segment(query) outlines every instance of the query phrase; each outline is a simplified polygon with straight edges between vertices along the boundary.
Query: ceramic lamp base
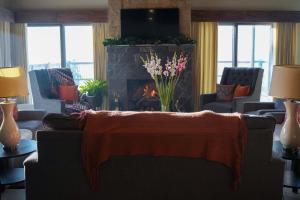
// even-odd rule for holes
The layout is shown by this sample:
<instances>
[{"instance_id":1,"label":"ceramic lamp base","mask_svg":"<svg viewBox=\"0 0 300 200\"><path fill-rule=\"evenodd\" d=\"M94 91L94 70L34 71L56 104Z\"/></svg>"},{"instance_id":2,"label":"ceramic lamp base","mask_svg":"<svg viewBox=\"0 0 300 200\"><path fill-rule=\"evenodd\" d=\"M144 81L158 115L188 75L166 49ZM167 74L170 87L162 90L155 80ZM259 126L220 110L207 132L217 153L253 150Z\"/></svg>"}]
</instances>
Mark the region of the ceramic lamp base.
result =
<instances>
[{"instance_id":1,"label":"ceramic lamp base","mask_svg":"<svg viewBox=\"0 0 300 200\"><path fill-rule=\"evenodd\" d=\"M280 140L282 144L285 149L294 149L298 147L300 147L300 129L299 124L297 120L297 109L298 105L297 103L292 101L293 100L288 100L283 104L285 104L286 110L286 119L282 128L280 136Z\"/></svg>"},{"instance_id":2,"label":"ceramic lamp base","mask_svg":"<svg viewBox=\"0 0 300 200\"><path fill-rule=\"evenodd\" d=\"M16 103L12 102L7 101L5 102L0 103L0 106L2 110L3 115L3 119L2 123L0 127L0 141L4 146L4 150L9 151L14 151L16 148L20 140L20 135L18 127L13 117L13 111L15 104Z\"/></svg>"}]
</instances>

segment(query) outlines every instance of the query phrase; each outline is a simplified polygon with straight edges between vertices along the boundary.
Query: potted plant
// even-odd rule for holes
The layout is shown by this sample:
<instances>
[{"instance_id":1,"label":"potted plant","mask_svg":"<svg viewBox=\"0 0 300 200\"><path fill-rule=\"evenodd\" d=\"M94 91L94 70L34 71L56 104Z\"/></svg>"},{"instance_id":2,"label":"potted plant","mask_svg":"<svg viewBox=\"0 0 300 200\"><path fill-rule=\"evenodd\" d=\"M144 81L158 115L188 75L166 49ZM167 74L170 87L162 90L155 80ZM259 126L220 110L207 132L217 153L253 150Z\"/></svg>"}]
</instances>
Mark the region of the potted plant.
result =
<instances>
[{"instance_id":1,"label":"potted plant","mask_svg":"<svg viewBox=\"0 0 300 200\"><path fill-rule=\"evenodd\" d=\"M96 109L102 105L104 95L105 96L107 96L107 92L108 86L107 81L101 80L88 80L90 81L86 81L83 85L81 85L79 89L82 94L84 94L87 101L92 107L94 109Z\"/></svg>"}]
</instances>

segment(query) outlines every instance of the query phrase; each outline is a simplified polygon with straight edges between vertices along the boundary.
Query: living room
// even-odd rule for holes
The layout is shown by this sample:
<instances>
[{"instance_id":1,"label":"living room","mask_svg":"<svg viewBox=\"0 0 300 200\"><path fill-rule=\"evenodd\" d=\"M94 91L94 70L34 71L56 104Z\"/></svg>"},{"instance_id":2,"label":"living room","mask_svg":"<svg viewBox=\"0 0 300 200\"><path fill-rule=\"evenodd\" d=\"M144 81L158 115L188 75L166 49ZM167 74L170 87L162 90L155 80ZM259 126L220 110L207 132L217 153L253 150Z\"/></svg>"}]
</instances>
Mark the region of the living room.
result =
<instances>
[{"instance_id":1,"label":"living room","mask_svg":"<svg viewBox=\"0 0 300 200\"><path fill-rule=\"evenodd\" d=\"M299 185L298 149L300 145L299 112L300 43L300 2L296 0L260 0L246 1L170 0L155 1L147 0L0 0L0 82L1 116L0 140L1 144L0 173L1 199L39 199L44 196L50 199L120 199L122 195L126 199L196 199L200 197L211 199L300 199ZM122 144L117 137L110 147L101 148L107 155L99 154L97 169L102 168L98 186L88 167L87 157L80 158L80 147L86 145L85 152L93 151L98 147L92 141L108 144L106 138L85 138L81 144L80 136L97 129L106 130L112 134L124 131ZM216 134L222 130L234 131L241 139L232 142L223 134ZM228 163L226 149L231 152L232 159L239 163L245 153L245 166ZM131 159L130 155L153 155L148 158ZM237 170L233 178L228 175L228 167ZM101 123L86 122L94 115ZM80 159L84 159L85 170L77 166ZM217 135L211 141L206 138L207 132ZM248 133L248 139L240 135L246 128ZM53 183L58 185L57 192L51 192ZM154 128L150 123L159 123L165 126ZM244 148L230 149L230 143ZM126 168L125 172L116 167L117 163ZM174 175L179 169L186 177ZM203 173L193 173L196 165ZM201 129L201 136L194 134L195 129ZM162 131L175 136L169 139ZM262 164L256 168L255 159ZM86 180L84 170L91 176ZM45 173L45 167L49 165L49 173ZM231 182L238 183L233 190ZM142 127L135 128L134 121ZM182 136L182 131L192 136ZM235 130L238 121L241 128ZM197 119L203 123L192 123ZM180 196L189 192L190 196ZM126 159L118 158L124 154ZM219 142L221 136L225 142ZM197 190L197 184L203 189ZM124 141L133 146L126 146ZM213 162L221 162L220 166ZM174 168L168 169L172 163Z\"/></svg>"}]
</instances>

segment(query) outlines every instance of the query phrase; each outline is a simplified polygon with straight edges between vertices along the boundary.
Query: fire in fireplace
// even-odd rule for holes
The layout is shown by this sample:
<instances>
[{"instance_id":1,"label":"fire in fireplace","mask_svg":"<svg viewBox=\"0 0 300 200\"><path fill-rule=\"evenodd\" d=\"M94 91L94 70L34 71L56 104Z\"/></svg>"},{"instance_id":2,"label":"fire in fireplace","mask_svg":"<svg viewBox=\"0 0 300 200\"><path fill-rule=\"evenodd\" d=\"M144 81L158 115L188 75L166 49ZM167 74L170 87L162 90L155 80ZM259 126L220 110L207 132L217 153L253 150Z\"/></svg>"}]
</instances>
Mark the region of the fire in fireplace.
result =
<instances>
[{"instance_id":1,"label":"fire in fireplace","mask_svg":"<svg viewBox=\"0 0 300 200\"><path fill-rule=\"evenodd\" d=\"M128 100L128 106L129 110L138 111L159 111L160 109L160 101L158 95L158 93L156 89L155 84L153 80L127 80L127 88L128 96L127 94Z\"/></svg>"}]
</instances>

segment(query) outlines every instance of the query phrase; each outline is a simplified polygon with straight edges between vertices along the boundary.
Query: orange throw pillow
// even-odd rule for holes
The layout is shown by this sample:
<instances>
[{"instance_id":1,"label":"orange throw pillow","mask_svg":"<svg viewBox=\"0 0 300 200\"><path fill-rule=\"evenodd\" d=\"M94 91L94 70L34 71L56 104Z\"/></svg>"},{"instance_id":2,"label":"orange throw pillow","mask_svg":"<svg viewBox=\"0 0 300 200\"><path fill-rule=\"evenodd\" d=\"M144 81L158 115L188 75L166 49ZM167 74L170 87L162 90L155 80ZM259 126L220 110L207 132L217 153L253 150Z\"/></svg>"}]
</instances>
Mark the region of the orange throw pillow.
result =
<instances>
[{"instance_id":1,"label":"orange throw pillow","mask_svg":"<svg viewBox=\"0 0 300 200\"><path fill-rule=\"evenodd\" d=\"M250 86L246 86L238 85L237 86L235 89L234 93L234 97L248 96L250 92Z\"/></svg>"},{"instance_id":2,"label":"orange throw pillow","mask_svg":"<svg viewBox=\"0 0 300 200\"><path fill-rule=\"evenodd\" d=\"M78 90L76 85L70 85L72 86L66 85L60 85L59 88L59 96L60 100L70 101L74 101L78 100Z\"/></svg>"}]
</instances>

